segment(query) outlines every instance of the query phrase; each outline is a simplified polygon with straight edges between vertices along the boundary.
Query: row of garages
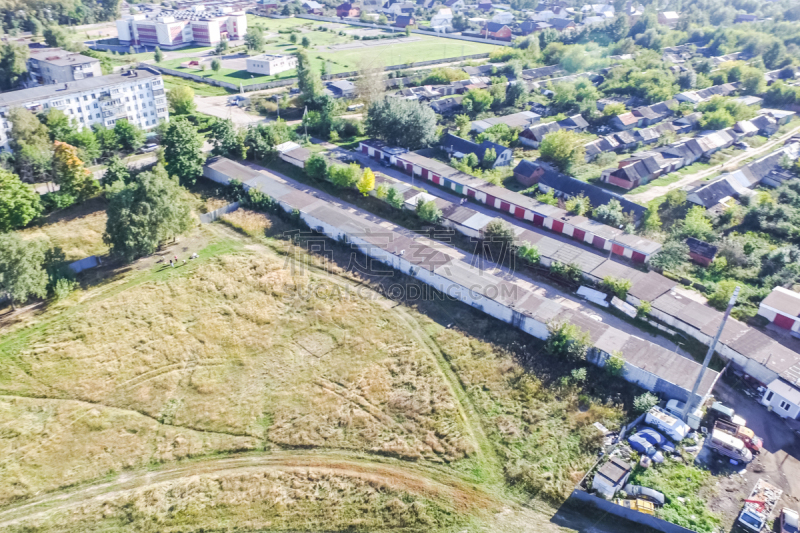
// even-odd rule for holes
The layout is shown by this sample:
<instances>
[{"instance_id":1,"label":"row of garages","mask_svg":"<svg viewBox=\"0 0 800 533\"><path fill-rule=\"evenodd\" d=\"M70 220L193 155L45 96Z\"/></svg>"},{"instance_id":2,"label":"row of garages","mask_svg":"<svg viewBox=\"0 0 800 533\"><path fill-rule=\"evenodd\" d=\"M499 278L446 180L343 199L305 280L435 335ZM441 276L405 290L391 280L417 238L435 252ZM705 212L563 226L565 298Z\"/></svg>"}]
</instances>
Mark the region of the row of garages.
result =
<instances>
[{"instance_id":1,"label":"row of garages","mask_svg":"<svg viewBox=\"0 0 800 533\"><path fill-rule=\"evenodd\" d=\"M539 202L534 199L461 172L439 161L394 147L390 147L377 140L361 141L359 148L362 153L377 160L385 161L408 174L420 177L469 198L501 211L506 212L518 219L569 237L599 249L631 260L637 263L645 263L661 249L661 244L629 233L620 228L614 228L582 216L573 215L560 208Z\"/></svg>"}]
</instances>

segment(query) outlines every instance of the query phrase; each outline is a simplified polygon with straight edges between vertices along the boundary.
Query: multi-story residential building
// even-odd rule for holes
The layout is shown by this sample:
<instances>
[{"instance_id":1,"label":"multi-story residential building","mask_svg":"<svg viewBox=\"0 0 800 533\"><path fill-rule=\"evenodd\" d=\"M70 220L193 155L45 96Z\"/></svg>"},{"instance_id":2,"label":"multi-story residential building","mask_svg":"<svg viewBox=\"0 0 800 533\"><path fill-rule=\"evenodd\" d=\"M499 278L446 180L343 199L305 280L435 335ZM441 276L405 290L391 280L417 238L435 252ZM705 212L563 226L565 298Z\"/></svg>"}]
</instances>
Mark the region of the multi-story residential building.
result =
<instances>
[{"instance_id":1,"label":"multi-story residential building","mask_svg":"<svg viewBox=\"0 0 800 533\"><path fill-rule=\"evenodd\" d=\"M293 56L279 55L263 54L246 58L246 70L251 73L258 74L272 75L289 70L293 69L297 67L297 58Z\"/></svg>"},{"instance_id":2,"label":"multi-story residential building","mask_svg":"<svg viewBox=\"0 0 800 533\"><path fill-rule=\"evenodd\" d=\"M243 39L247 29L247 19L244 12L234 12L228 7L208 9L203 5L196 5L187 10L161 12L154 18L150 19L144 14L128 16L116 22L119 42L123 45L135 45L158 46L162 49L172 50L192 45L213 46L223 40Z\"/></svg>"},{"instance_id":3,"label":"multi-story residential building","mask_svg":"<svg viewBox=\"0 0 800 533\"><path fill-rule=\"evenodd\" d=\"M31 49L27 65L30 76L29 86L35 86L70 82L86 78L102 76L100 60L58 48L42 48L40 49Z\"/></svg>"},{"instance_id":4,"label":"multi-story residential building","mask_svg":"<svg viewBox=\"0 0 800 533\"><path fill-rule=\"evenodd\" d=\"M33 112L39 112L51 109L61 109L80 128L101 124L111 129L119 119L125 119L145 130L152 130L160 121L169 120L164 85L160 73L145 67L123 73L90 78L64 83L8 92L0 94L0 148L9 150L9 137L11 125L7 118L10 109L23 107Z\"/></svg>"}]
</instances>

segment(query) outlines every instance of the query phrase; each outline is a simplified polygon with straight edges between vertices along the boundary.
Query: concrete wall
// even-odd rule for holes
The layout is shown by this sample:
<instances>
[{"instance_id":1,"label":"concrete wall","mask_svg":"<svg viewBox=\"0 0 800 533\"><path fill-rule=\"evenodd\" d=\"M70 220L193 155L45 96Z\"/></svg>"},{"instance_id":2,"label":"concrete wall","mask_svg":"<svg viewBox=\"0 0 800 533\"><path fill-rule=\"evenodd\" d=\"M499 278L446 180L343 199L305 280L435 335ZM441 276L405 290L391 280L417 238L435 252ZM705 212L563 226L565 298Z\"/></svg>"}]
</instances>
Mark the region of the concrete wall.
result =
<instances>
[{"instance_id":1,"label":"concrete wall","mask_svg":"<svg viewBox=\"0 0 800 533\"><path fill-rule=\"evenodd\" d=\"M694 531L671 523L647 514L625 508L612 502L599 498L584 491L576 488L572 493L568 501L574 504L583 506L588 505L613 515L654 529L666 533L697 533Z\"/></svg>"},{"instance_id":2,"label":"concrete wall","mask_svg":"<svg viewBox=\"0 0 800 533\"><path fill-rule=\"evenodd\" d=\"M199 217L201 223L206 224L212 222L216 220L221 216L228 213L238 210L240 206L239 202L234 202L209 213L201 214Z\"/></svg>"}]
</instances>

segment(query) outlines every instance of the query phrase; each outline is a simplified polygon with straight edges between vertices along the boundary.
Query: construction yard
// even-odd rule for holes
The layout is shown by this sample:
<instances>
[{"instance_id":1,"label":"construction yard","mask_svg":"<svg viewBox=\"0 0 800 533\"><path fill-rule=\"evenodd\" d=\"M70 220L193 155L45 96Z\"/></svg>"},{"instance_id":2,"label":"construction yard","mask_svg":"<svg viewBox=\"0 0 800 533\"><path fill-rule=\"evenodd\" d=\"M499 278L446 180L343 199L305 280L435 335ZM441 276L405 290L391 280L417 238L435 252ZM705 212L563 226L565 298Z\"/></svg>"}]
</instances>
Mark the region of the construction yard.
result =
<instances>
[{"instance_id":1,"label":"construction yard","mask_svg":"<svg viewBox=\"0 0 800 533\"><path fill-rule=\"evenodd\" d=\"M0 528L10 531L222 530L233 522L251 529L485 531L621 531L610 519L581 515L561 505L593 461L601 439L593 422L616 428L626 418L634 390L602 382L602 371L590 366L586 381L570 378L573 366L543 353L541 343L462 304L442 300L418 302L413 307L385 297L384 276L365 276L346 269L352 256L347 248L329 241L321 254L308 255L302 239L294 245L284 235L295 227L281 218L241 209L216 223L202 226L159 253L123 268L110 261L79 279L82 288L58 303L31 306L11 317L0 317L0 447ZM90 213L63 214L56 240L67 249L100 251L104 212L99 205ZM202 213L224 203L208 185L195 187L195 210ZM196 251L200 257L170 269L165 257L185 259Z\"/></svg>"}]
</instances>

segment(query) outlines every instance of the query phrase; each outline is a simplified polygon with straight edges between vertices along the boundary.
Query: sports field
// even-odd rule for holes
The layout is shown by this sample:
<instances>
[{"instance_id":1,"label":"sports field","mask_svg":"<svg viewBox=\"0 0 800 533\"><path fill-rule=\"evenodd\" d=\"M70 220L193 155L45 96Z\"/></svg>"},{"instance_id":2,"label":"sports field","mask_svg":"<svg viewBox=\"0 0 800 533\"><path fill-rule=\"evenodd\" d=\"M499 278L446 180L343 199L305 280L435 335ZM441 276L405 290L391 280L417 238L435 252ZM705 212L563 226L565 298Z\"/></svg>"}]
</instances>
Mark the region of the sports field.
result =
<instances>
[{"instance_id":1,"label":"sports field","mask_svg":"<svg viewBox=\"0 0 800 533\"><path fill-rule=\"evenodd\" d=\"M496 45L463 41L417 34L406 37L404 32L398 31L395 38L362 40L363 36L389 35L393 32L344 24L309 21L305 19L272 19L248 15L248 24L262 27L265 33L266 41L265 53L290 54L296 52L305 36L310 41L308 51L314 65L321 71L335 73L357 70L362 57L379 57L387 66L491 52L496 49ZM296 70L290 70L271 76L251 74L241 68L237 59L223 60L222 68L217 72L211 70L208 56L206 71L195 68L185 68L180 66L188 58L179 58L163 61L160 65L166 67L229 83L246 85L296 77ZM291 42L290 35L296 36L296 43ZM297 30L291 33L286 33L289 29Z\"/></svg>"}]
</instances>

